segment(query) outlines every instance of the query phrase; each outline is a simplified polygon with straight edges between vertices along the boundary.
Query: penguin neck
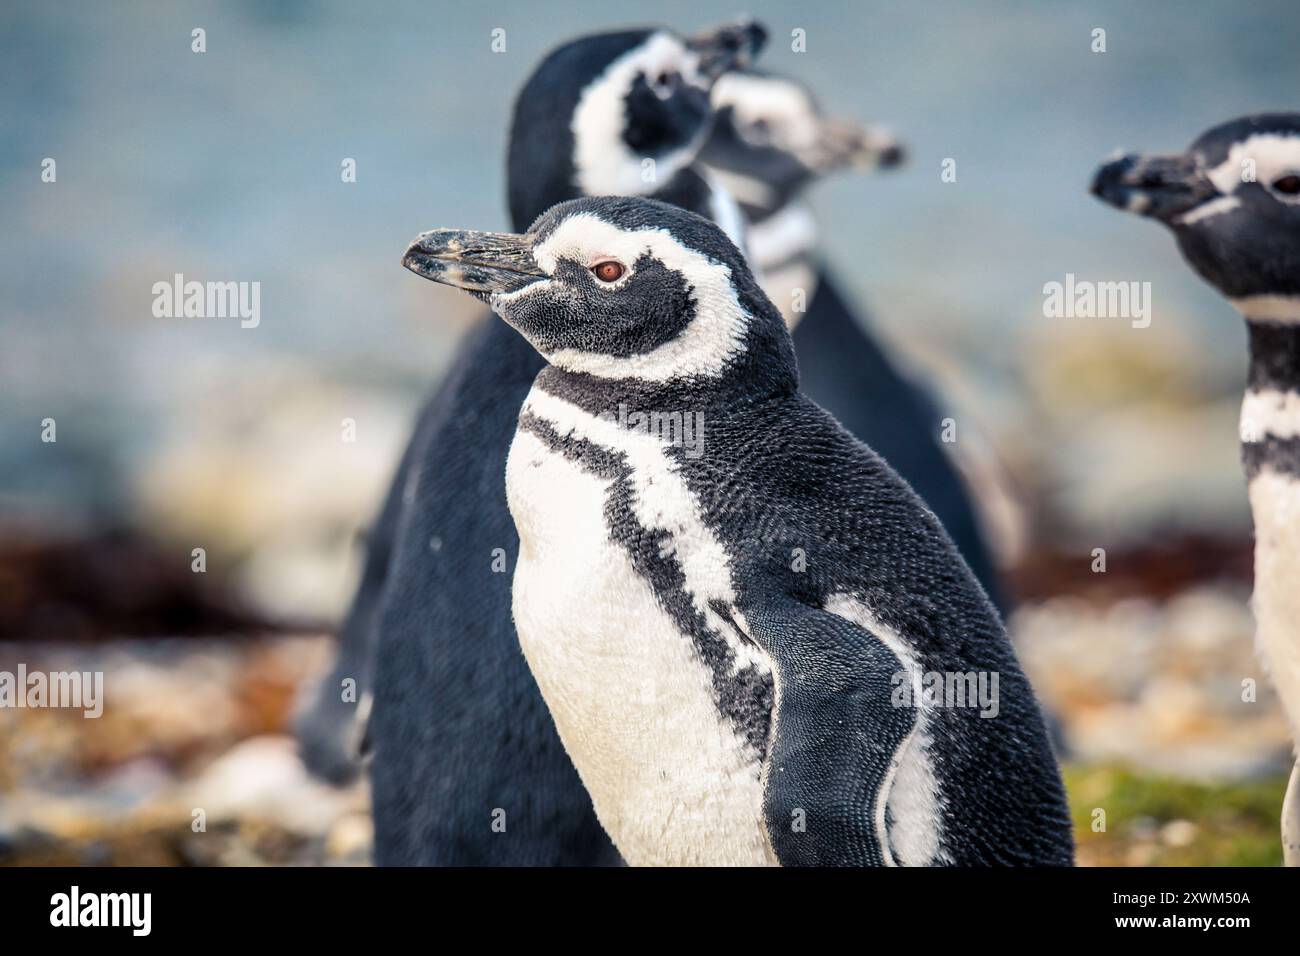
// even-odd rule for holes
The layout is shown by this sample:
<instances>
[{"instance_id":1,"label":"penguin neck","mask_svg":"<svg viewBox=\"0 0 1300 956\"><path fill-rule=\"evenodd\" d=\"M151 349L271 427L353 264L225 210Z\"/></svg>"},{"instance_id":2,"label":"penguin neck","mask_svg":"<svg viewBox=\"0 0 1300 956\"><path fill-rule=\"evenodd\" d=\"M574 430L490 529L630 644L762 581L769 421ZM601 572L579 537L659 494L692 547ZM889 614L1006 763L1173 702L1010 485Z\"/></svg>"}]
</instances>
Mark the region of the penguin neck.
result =
<instances>
[{"instance_id":1,"label":"penguin neck","mask_svg":"<svg viewBox=\"0 0 1300 956\"><path fill-rule=\"evenodd\" d=\"M1274 390L1300 392L1300 320L1289 322L1253 319L1247 315L1250 360L1248 383L1248 390Z\"/></svg>"},{"instance_id":2,"label":"penguin neck","mask_svg":"<svg viewBox=\"0 0 1300 956\"><path fill-rule=\"evenodd\" d=\"M1300 502L1300 322L1255 319L1247 316L1249 347L1248 383L1243 402L1240 427L1244 468L1249 481L1254 481L1262 471L1275 471L1291 477L1296 499Z\"/></svg>"},{"instance_id":3,"label":"penguin neck","mask_svg":"<svg viewBox=\"0 0 1300 956\"><path fill-rule=\"evenodd\" d=\"M678 170L669 180L649 194L650 197L682 208L711 220L721 228L739 249L747 249L748 235L747 220L739 206L708 169L697 165L691 165Z\"/></svg>"},{"instance_id":4,"label":"penguin neck","mask_svg":"<svg viewBox=\"0 0 1300 956\"><path fill-rule=\"evenodd\" d=\"M788 328L793 329L803 317L817 290L819 271L817 264L817 224L809 206L802 202L791 202L761 217L749 207L745 209L750 225L747 236L748 253L765 294L779 308Z\"/></svg>"},{"instance_id":5,"label":"penguin neck","mask_svg":"<svg viewBox=\"0 0 1300 956\"><path fill-rule=\"evenodd\" d=\"M808 204L798 201L789 203L776 210L760 217L752 207L742 205L742 209L750 223L748 233L750 261L765 272L774 271L793 259L813 256L818 240L816 220Z\"/></svg>"},{"instance_id":6,"label":"penguin neck","mask_svg":"<svg viewBox=\"0 0 1300 956\"><path fill-rule=\"evenodd\" d=\"M791 353L789 361L781 361L783 354L769 352L761 347L757 354L747 352L719 375L657 381L633 377L611 378L548 364L536 378L535 387L578 406L594 416L610 416L623 407L645 412L693 411L719 418L730 416L737 408L772 405L786 401L796 393L798 381ZM788 345L789 335L782 331Z\"/></svg>"}]
</instances>

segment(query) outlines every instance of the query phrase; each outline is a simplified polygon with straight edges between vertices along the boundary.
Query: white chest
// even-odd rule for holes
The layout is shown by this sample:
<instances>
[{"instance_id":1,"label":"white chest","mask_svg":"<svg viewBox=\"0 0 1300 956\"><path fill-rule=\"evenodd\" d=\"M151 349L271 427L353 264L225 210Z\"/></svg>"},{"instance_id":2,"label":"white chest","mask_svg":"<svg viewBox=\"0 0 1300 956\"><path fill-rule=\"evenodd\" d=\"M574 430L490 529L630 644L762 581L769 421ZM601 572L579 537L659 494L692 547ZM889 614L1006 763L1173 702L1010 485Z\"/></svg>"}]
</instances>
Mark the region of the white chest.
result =
<instances>
[{"instance_id":1,"label":"white chest","mask_svg":"<svg viewBox=\"0 0 1300 956\"><path fill-rule=\"evenodd\" d=\"M555 430L617 452L626 466L619 478L592 473L590 463L568 457L528 430L517 432L507 463L508 500L521 540L514 581L513 610L523 652L546 700L562 740L592 798L599 818L629 864L760 864L772 862L762 822L761 768L754 752L717 708L709 667L634 565L625 544L612 539L606 513L617 482L631 483L634 493L620 499L638 527L669 530L693 601L702 608L711 600L730 600L730 580L724 552L692 512L689 494L652 436L632 434L535 389L524 406Z\"/></svg>"},{"instance_id":2,"label":"white chest","mask_svg":"<svg viewBox=\"0 0 1300 956\"><path fill-rule=\"evenodd\" d=\"M1253 607L1257 623L1257 642L1293 729L1300 733L1300 479L1265 467L1249 484L1249 494L1255 528L1255 585Z\"/></svg>"}]
</instances>

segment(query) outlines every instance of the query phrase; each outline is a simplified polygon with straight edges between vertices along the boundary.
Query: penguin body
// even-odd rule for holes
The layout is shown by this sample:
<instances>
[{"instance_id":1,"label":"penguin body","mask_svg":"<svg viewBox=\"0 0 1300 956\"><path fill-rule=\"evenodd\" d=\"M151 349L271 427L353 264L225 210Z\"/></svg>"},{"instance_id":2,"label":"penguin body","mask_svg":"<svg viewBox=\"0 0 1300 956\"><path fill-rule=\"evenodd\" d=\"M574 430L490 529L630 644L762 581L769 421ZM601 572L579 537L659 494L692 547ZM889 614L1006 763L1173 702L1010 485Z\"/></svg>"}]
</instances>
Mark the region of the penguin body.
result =
<instances>
[{"instance_id":1,"label":"penguin body","mask_svg":"<svg viewBox=\"0 0 1300 956\"><path fill-rule=\"evenodd\" d=\"M506 567L513 567L515 539L497 474L501 476L517 409L542 363L534 351L498 322L472 333L434 399L427 403L368 542L362 580L341 632L340 657L299 726L309 767L327 779L342 781L355 774L362 734L356 705L339 702L339 680L352 676L369 695L376 630L388 633L382 679L389 702L378 734L390 756L377 769L385 778L408 775L376 788L379 860L403 863L603 863L617 859L580 796L530 675L519 663L505 600L497 589L484 589L452 558L438 555L452 541L478 541L477 551L500 545ZM997 594L992 571L980 563L983 545L950 463L930 439L937 416L927 410L924 394L899 374L844 304L815 256L815 224L796 194L811 179L843 164L889 166L899 159L899 146L887 133L824 121L811 151L778 132L781 148L762 149L740 138L735 117L720 117L705 148L715 174L745 190L744 212L758 222L749 244L776 289L801 287L812 293L811 307L795 333L807 387L852 429L879 445L941 516L990 594ZM485 834L480 817L447 809L449 804L478 808L488 800L518 806L526 793L551 806L547 832L529 844ZM685 208L707 212L720 223L735 217L719 201L726 193L684 170L658 195ZM546 202L546 171L520 162L511 177L511 206L517 224ZM429 640L423 623L447 619L461 606L475 607L480 626L469 642ZM380 629L373 619L387 585L400 522L411 525L404 547L409 553ZM565 101L577 102L581 83L547 79L548 68L539 68L520 105L565 82ZM797 96L776 97L787 105L784 126L795 127L818 119L815 106ZM516 153L565 155L572 150L572 129L554 123L544 134L561 142ZM574 71L593 51L562 50L552 64ZM536 757L522 761L502 742L507 720L512 747L536 741ZM537 145L539 137L521 108L514 135ZM427 709L444 699L460 699L455 715L424 716ZM468 375L465 365L486 362L515 370ZM762 176L777 192L758 197L745 177ZM497 675L460 695L454 688L487 670ZM620 34L597 42L625 54L632 40ZM419 500L414 497L425 468L434 469ZM421 757L437 738L443 742L437 759ZM412 794L449 792L427 802ZM735 109L735 96L722 97L724 110ZM714 91L737 75L726 73ZM573 174L549 174L553 183Z\"/></svg>"},{"instance_id":2,"label":"penguin body","mask_svg":"<svg viewBox=\"0 0 1300 956\"><path fill-rule=\"evenodd\" d=\"M1300 113L1258 114L1219 125L1200 136L1184 154L1168 156L1123 156L1100 168L1092 192L1112 205L1158 220L1171 229L1185 258L1197 273L1225 296L1246 319L1250 359L1240 427L1243 462L1256 529L1255 604L1260 648L1276 682L1294 732L1300 738L1300 604L1294 584L1300 577L1300 536L1294 516L1300 505Z\"/></svg>"},{"instance_id":3,"label":"penguin body","mask_svg":"<svg viewBox=\"0 0 1300 956\"><path fill-rule=\"evenodd\" d=\"M942 416L927 389L901 371L872 328L868 317L858 314L842 294L818 252L816 218L800 196L813 181L841 169L893 168L904 159L904 147L887 130L826 116L807 87L791 78L751 69L727 74L715 86L712 98L717 117L699 159L717 173L723 186L737 198L748 221L748 259L761 273L759 283L792 328L803 391L891 465L935 513L999 611L1006 612L1003 588L971 496L956 466L939 441Z\"/></svg>"},{"instance_id":4,"label":"penguin body","mask_svg":"<svg viewBox=\"0 0 1300 956\"><path fill-rule=\"evenodd\" d=\"M362 567L356 592L339 629L337 655L333 665L294 720L304 766L317 778L339 786L350 783L358 777L368 752L368 722L373 703L376 618L386 590L397 547L398 530L407 509L411 506L425 444L443 430L445 413L452 407L448 397L458 376L449 373L421 407L413 425L412 436L402 454L393 479L376 517L365 536ZM344 695L345 681L351 681L352 693Z\"/></svg>"},{"instance_id":5,"label":"penguin body","mask_svg":"<svg viewBox=\"0 0 1300 956\"><path fill-rule=\"evenodd\" d=\"M869 328L854 312L823 265L818 271L808 313L794 329L793 337L805 393L839 420L841 424L883 458L931 508L999 612L1005 615L1007 607L1004 588L968 488L952 460L940 444L941 416L930 393L901 371Z\"/></svg>"},{"instance_id":6,"label":"penguin body","mask_svg":"<svg viewBox=\"0 0 1300 956\"><path fill-rule=\"evenodd\" d=\"M510 577L519 544L505 501L505 461L518 411L543 361L518 335L497 321L486 321L461 346L436 405L424 411L404 469L395 482L407 491L397 518L393 550L372 623L375 698L369 728L376 862L382 865L608 865L620 862L561 743L520 651L510 613ZM686 166L708 123L707 90L715 75L752 54L763 41L762 29L748 22L685 41L666 31L633 31L574 40L548 57L525 85L516 104L508 168L511 215L520 229L553 202L577 194L581 182L595 188L633 186L713 213L720 203L704 177ZM656 160L655 177L642 179L641 155Z\"/></svg>"},{"instance_id":7,"label":"penguin body","mask_svg":"<svg viewBox=\"0 0 1300 956\"><path fill-rule=\"evenodd\" d=\"M630 864L1069 864L1073 850L1064 794L1038 709L995 612L933 516L889 467L798 390L792 344L779 314L759 289L738 250L708 221L651 199L579 199L553 208L524 236L481 239L455 230L423 234L406 254L409 269L480 295L548 360L524 402L507 466L507 494L521 543L512 606L525 655L603 824ZM930 673L998 675L996 715L942 701L901 701ZM687 414L703 429L697 455L681 439Z\"/></svg>"},{"instance_id":8,"label":"penguin body","mask_svg":"<svg viewBox=\"0 0 1300 956\"><path fill-rule=\"evenodd\" d=\"M375 701L371 718L371 775L377 865L610 865L619 859L590 810L590 802L564 752L518 649L509 611L509 573L492 573L492 565L513 567L518 542L506 510L501 475L516 408L537 370L537 359L491 323L474 328L449 378L445 395L450 414L430 433L416 462L413 497L403 512L392 566L375 623ZM504 811L505 833L493 832L493 813ZM484 507L458 507L470 495Z\"/></svg>"},{"instance_id":9,"label":"penguin body","mask_svg":"<svg viewBox=\"0 0 1300 956\"><path fill-rule=\"evenodd\" d=\"M1115 207L1153 218L1170 228L1184 257L1194 270L1228 299L1246 321L1250 360L1240 423L1243 462L1255 530L1254 609L1258 650L1278 691L1295 740L1300 747L1300 549L1300 379L1300 113L1270 113L1244 117L1216 126L1199 137L1185 153L1168 156L1123 156L1102 166L1093 181L1092 193ZM1300 762L1296 763L1284 810L1284 848L1287 865L1300 866Z\"/></svg>"}]
</instances>

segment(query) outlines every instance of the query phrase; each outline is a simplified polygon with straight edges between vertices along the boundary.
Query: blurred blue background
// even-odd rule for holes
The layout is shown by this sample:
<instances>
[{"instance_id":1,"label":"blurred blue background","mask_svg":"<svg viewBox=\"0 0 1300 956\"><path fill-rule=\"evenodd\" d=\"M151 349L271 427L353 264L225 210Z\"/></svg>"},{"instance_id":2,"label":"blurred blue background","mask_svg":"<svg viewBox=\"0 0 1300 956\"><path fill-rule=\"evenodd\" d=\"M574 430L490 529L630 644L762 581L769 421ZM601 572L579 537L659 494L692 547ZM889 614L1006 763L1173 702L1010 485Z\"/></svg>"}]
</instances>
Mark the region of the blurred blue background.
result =
<instances>
[{"instance_id":1,"label":"blurred blue background","mask_svg":"<svg viewBox=\"0 0 1300 956\"><path fill-rule=\"evenodd\" d=\"M0 91L6 134L0 145L0 200L7 226L0 235L0 488L8 504L49 509L63 518L117 515L134 501L132 469L192 427L192 409L246 403L284 368L352 387L384 390L409 402L445 365L465 304L400 270L397 259L408 237L435 224L504 226L502 150L513 90L546 50L577 33L651 18L688 30L734 14L734 3L667 2L645 9L592 2L494 4L291 2L5 4L0 17ZM1197 375L1232 388L1241 370L1243 331L1215 295L1190 276L1165 236L1096 205L1084 191L1094 165L1114 148L1176 149L1213 122L1245 112L1286 106L1300 82L1291 2L1142 4L1119 1L1065 5L1024 2L750 4L773 32L762 65L807 79L831 112L891 123L912 147L912 162L898 175L837 179L816 190L828 256L885 331L945 375L961 376L986 425L1016 413L1027 339L1039 331L1043 284L1065 275L1153 281L1156 325L1188 340ZM247 331L226 320L153 319L150 286L179 272L196 279L260 280L263 324ZM60 421L58 454L38 445L38 421L48 415ZM207 53L190 52L190 30L207 29ZM340 161L357 159L357 183L340 182ZM807 53L791 53L790 30L807 30ZM957 159L958 182L940 182L940 162ZM1091 53L1091 30L1107 30L1107 53ZM58 182L41 183L44 157L57 160ZM494 27L507 30L507 53L489 49ZM360 421L357 451L380 435Z\"/></svg>"}]
</instances>

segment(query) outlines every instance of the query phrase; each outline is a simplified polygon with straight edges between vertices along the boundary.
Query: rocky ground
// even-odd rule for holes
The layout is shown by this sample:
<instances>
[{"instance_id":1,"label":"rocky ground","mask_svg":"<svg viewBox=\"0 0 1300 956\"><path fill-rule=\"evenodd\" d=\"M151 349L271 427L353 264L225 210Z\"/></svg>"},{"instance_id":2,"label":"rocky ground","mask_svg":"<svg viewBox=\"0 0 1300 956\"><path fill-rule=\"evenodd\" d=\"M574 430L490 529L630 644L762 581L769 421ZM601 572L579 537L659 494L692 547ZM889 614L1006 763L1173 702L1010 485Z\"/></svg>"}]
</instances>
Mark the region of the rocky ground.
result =
<instances>
[{"instance_id":1,"label":"rocky ground","mask_svg":"<svg viewBox=\"0 0 1300 956\"><path fill-rule=\"evenodd\" d=\"M344 865L369 862L371 830L365 784L335 790L306 776L288 729L295 702L327 664L332 647L325 636L262 636L0 645L0 669L101 670L106 673L106 708L97 720L72 710L0 709L0 861L13 864ZM1285 783L1287 741L1284 720L1252 654L1251 625L1243 591L1233 586L1198 586L1163 600L1128 598L1108 604L1061 598L1030 602L1012 621L1022 659L1055 723L1064 755L1083 864L1277 864L1276 815ZM1243 680L1258 682L1254 700L1243 700Z\"/></svg>"},{"instance_id":2,"label":"rocky ground","mask_svg":"<svg viewBox=\"0 0 1300 956\"><path fill-rule=\"evenodd\" d=\"M0 669L12 670L20 659L32 670L104 670L106 703L100 719L86 719L76 710L0 709L0 861L23 864L230 865L287 864L356 864L368 862L371 842L368 799L363 785L337 790L308 778L287 729L298 692L328 663L330 639L317 637L124 641L98 645L30 646L0 645Z\"/></svg>"},{"instance_id":3,"label":"rocky ground","mask_svg":"<svg viewBox=\"0 0 1300 956\"><path fill-rule=\"evenodd\" d=\"M1056 719L1074 818L1079 864L1117 866L1200 865L1280 865L1278 818L1290 764L1288 730L1277 700L1253 653L1253 624L1241 586L1196 586L1163 600L1130 597L1108 605L1096 605L1079 598L1054 598L1023 609L1012 620L1019 651L1042 701Z\"/></svg>"}]
</instances>

